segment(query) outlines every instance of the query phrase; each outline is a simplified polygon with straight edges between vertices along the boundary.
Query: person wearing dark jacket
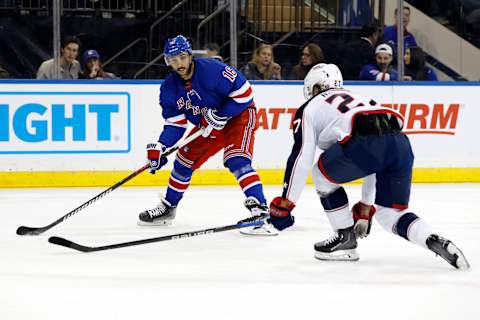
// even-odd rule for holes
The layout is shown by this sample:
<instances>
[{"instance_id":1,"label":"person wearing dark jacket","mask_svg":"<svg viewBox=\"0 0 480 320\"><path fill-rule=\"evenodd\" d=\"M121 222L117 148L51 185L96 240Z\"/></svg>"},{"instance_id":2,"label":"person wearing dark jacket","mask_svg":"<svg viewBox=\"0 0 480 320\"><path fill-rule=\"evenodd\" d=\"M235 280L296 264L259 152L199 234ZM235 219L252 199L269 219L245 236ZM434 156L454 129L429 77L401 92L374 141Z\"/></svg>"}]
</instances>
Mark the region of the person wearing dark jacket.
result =
<instances>
[{"instance_id":1,"label":"person wearing dark jacket","mask_svg":"<svg viewBox=\"0 0 480 320\"><path fill-rule=\"evenodd\" d=\"M248 80L281 80L281 66L277 63L275 63L274 58L273 49L272 45L261 43L253 52L251 61L240 70Z\"/></svg>"},{"instance_id":2,"label":"person wearing dark jacket","mask_svg":"<svg viewBox=\"0 0 480 320\"><path fill-rule=\"evenodd\" d=\"M417 47L405 48L405 57L404 55L405 63L405 80L428 81L438 81L437 76L433 70L425 65L425 61L426 57L424 52L421 48Z\"/></svg>"},{"instance_id":3,"label":"person wearing dark jacket","mask_svg":"<svg viewBox=\"0 0 480 320\"><path fill-rule=\"evenodd\" d=\"M364 65L375 64L375 47L379 39L380 39L381 31L376 23L370 23L372 24L367 24L362 27L360 35L360 39L355 40L346 44L340 52L339 64L345 79L348 80L358 80L361 69Z\"/></svg>"},{"instance_id":4,"label":"person wearing dark jacket","mask_svg":"<svg viewBox=\"0 0 480 320\"><path fill-rule=\"evenodd\" d=\"M299 63L293 67L291 76L289 78L293 80L303 80L312 67L317 64L325 62L323 51L319 45L312 43L308 43L310 44L305 45L302 51L301 57Z\"/></svg>"}]
</instances>

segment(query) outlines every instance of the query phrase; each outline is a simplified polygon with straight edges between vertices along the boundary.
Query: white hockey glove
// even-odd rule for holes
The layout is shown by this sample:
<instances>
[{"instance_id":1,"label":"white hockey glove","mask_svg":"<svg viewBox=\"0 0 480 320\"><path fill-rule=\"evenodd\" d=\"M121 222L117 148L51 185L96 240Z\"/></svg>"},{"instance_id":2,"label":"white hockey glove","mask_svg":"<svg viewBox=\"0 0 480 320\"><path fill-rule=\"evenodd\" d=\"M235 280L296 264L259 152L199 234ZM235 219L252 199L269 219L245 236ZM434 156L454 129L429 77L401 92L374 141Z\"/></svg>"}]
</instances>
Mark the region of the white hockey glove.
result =
<instances>
[{"instance_id":1,"label":"white hockey glove","mask_svg":"<svg viewBox=\"0 0 480 320\"><path fill-rule=\"evenodd\" d=\"M165 165L168 161L166 157L162 156L166 148L163 144L162 144L158 142L154 143L149 143L146 148L147 150L147 159L150 165L150 173L154 174L156 170L158 170Z\"/></svg>"},{"instance_id":2,"label":"white hockey glove","mask_svg":"<svg viewBox=\"0 0 480 320\"><path fill-rule=\"evenodd\" d=\"M376 211L375 207L372 205L367 205L361 202L357 202L352 208L352 212L354 221L354 232L357 238L364 238L368 236L370 232L372 223L372 218Z\"/></svg>"},{"instance_id":3,"label":"white hockey glove","mask_svg":"<svg viewBox=\"0 0 480 320\"><path fill-rule=\"evenodd\" d=\"M222 130L225 126L228 120L228 117L223 117L217 116L213 110L209 108L207 112L201 120L201 127L205 129L202 135L205 139L206 138L211 135L212 131L215 130Z\"/></svg>"}]
</instances>

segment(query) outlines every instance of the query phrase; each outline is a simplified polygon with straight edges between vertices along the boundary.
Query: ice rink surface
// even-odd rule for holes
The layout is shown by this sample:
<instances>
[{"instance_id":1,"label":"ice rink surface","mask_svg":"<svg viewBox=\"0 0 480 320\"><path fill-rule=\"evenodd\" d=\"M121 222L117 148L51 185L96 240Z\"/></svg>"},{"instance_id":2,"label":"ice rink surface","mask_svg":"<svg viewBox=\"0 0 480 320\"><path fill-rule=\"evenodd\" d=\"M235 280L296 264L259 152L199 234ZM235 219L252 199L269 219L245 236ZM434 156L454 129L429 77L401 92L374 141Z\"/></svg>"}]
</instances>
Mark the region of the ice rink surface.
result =
<instances>
[{"instance_id":1,"label":"ice rink surface","mask_svg":"<svg viewBox=\"0 0 480 320\"><path fill-rule=\"evenodd\" d=\"M460 272L435 255L385 231L375 224L371 235L359 243L360 262L322 262L313 258L313 244L331 235L331 230L313 187L307 187L294 211L296 225L275 237L248 237L233 231L94 253L82 253L47 243L48 236L58 235L85 245L97 246L231 224L249 215L242 205L243 196L238 187L191 187L180 206L173 227L140 227L136 225L138 212L156 205L158 188L120 188L40 236L17 236L14 231L20 225L37 227L47 225L105 189L98 188L42 189L0 189L0 320L21 319L217 319L434 319L479 319L480 277L480 216L478 206L480 184L425 184L413 186L410 208L432 225L435 232L450 239L463 250L472 267L470 271ZM360 186L347 186L351 205L360 199ZM268 199L278 195L280 188L276 186L265 188Z\"/></svg>"}]
</instances>

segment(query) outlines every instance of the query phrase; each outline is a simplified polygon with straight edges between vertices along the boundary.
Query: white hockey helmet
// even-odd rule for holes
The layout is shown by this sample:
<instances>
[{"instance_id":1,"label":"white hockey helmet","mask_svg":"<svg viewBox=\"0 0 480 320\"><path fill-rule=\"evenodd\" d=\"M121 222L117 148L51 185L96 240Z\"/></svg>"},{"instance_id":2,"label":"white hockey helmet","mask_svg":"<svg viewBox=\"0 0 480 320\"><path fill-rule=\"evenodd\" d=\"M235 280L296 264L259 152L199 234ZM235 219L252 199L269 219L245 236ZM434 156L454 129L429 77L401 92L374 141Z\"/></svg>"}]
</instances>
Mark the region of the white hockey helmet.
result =
<instances>
[{"instance_id":1,"label":"white hockey helmet","mask_svg":"<svg viewBox=\"0 0 480 320\"><path fill-rule=\"evenodd\" d=\"M319 86L322 92L329 89L334 88L343 88L343 78L341 72L338 67L334 64L329 64L321 63L312 67L306 76L304 80L304 87L303 89L305 98L310 99L313 95L313 89L315 85Z\"/></svg>"}]
</instances>

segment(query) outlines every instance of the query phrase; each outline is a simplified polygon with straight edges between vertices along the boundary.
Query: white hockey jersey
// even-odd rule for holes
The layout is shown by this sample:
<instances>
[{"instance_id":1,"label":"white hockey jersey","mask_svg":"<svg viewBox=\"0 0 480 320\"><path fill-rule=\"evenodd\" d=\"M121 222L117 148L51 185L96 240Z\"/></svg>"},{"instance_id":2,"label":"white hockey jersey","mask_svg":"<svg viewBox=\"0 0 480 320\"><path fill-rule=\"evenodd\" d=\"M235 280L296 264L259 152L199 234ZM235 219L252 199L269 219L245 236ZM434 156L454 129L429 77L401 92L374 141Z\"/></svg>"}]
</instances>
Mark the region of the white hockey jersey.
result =
<instances>
[{"instance_id":1,"label":"white hockey jersey","mask_svg":"<svg viewBox=\"0 0 480 320\"><path fill-rule=\"evenodd\" d=\"M379 106L374 100L353 93L345 89L330 89L312 98L297 110L293 124L294 138L294 145L288 160L286 169L282 196L295 203L299 198L315 159L316 149L325 150L336 143L346 143L351 137L356 115L382 113L392 115L398 120L399 128L403 128L403 115L391 109Z\"/></svg>"}]
</instances>

